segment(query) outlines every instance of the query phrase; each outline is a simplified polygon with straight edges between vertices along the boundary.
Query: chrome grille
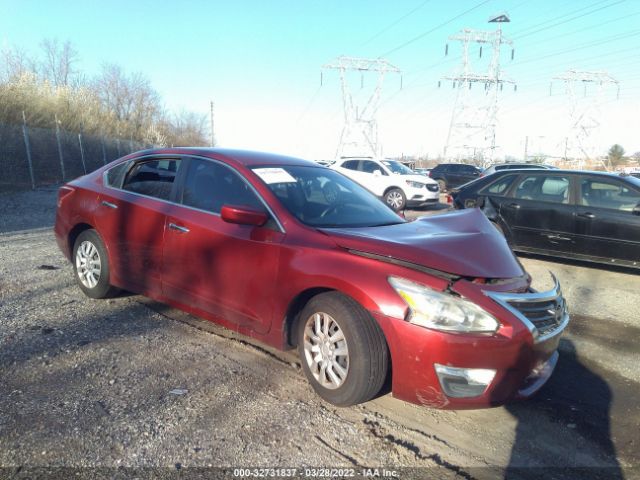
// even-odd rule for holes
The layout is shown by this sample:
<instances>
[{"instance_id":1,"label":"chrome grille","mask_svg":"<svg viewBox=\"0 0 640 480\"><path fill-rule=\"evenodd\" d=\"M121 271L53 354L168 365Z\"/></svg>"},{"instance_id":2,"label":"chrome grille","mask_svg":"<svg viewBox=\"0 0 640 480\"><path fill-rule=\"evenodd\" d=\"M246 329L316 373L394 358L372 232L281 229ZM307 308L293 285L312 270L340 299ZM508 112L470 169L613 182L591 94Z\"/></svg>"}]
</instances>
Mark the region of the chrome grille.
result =
<instances>
[{"instance_id":1,"label":"chrome grille","mask_svg":"<svg viewBox=\"0 0 640 480\"><path fill-rule=\"evenodd\" d=\"M566 308L564 299L561 296L551 300L535 301L508 301L507 303L524 316L535 326L541 336L551 334L562 325L563 320Z\"/></svg>"},{"instance_id":2,"label":"chrome grille","mask_svg":"<svg viewBox=\"0 0 640 480\"><path fill-rule=\"evenodd\" d=\"M562 295L559 283L553 274L554 287L547 292L509 293L484 292L491 298L518 317L530 330L536 342L541 342L561 333L568 323L569 317L565 300Z\"/></svg>"}]
</instances>

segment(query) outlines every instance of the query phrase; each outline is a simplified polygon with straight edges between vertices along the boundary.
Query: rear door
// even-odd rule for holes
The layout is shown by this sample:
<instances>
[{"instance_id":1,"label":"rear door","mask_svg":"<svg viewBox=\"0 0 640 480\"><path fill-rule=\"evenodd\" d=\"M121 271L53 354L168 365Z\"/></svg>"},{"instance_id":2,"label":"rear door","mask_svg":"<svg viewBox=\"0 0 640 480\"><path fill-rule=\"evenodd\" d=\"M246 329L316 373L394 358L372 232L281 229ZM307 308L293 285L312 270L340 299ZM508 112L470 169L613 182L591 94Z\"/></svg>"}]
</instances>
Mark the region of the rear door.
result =
<instances>
[{"instance_id":1,"label":"rear door","mask_svg":"<svg viewBox=\"0 0 640 480\"><path fill-rule=\"evenodd\" d=\"M174 197L177 177L181 163L180 159L168 157L147 157L130 163L117 182L106 186L100 196L99 205L95 212L96 228L106 243L116 283L129 290L147 294L160 293L160 284L162 249L166 213L171 209L169 203Z\"/></svg>"},{"instance_id":2,"label":"rear door","mask_svg":"<svg viewBox=\"0 0 640 480\"><path fill-rule=\"evenodd\" d=\"M601 176L583 176L578 177L578 204L576 210L576 230L577 234L576 253L604 259L617 259L629 262L640 262L640 215L634 213L634 209L640 202L640 191L628 183L614 179L605 178Z\"/></svg>"},{"instance_id":3,"label":"rear door","mask_svg":"<svg viewBox=\"0 0 640 480\"><path fill-rule=\"evenodd\" d=\"M269 330L279 261L280 244L284 237L283 231L274 218L261 227L227 223L219 216L223 205L244 206L259 210L267 211L266 206L246 180L234 169L224 163L208 159L189 158L183 182L177 198L178 205L173 205L166 217L166 230L163 253L162 278L163 294L181 304L194 306L235 324L242 325L263 333Z\"/></svg>"},{"instance_id":4,"label":"rear door","mask_svg":"<svg viewBox=\"0 0 640 480\"><path fill-rule=\"evenodd\" d=\"M543 173L522 174L511 187L509 197L503 200L500 209L500 215L510 231L513 246L562 253L571 253L575 239L575 206L571 202L571 186L572 176L566 174L560 175L552 175Z\"/></svg>"}]
</instances>

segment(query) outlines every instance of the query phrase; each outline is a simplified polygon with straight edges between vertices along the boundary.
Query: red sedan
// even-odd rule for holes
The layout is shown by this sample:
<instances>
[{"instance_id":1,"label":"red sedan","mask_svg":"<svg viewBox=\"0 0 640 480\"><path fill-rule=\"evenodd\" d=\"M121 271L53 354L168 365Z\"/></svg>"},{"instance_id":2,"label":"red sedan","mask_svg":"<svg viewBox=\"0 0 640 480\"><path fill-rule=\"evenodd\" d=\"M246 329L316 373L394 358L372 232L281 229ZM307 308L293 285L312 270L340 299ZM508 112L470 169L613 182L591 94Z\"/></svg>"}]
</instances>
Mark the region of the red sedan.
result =
<instances>
[{"instance_id":1,"label":"red sedan","mask_svg":"<svg viewBox=\"0 0 640 480\"><path fill-rule=\"evenodd\" d=\"M182 148L137 152L63 186L59 193L55 231L59 247L73 264L78 285L91 298L105 298L123 289L154 298L282 349L297 347L306 376L320 397L338 406L352 405L376 397L389 375L395 398L439 408L475 408L492 406L534 394L546 381L555 367L559 338L569 319L559 285L544 293L531 291L530 278L502 238L478 209L454 212L408 222L399 216L361 186L338 173L309 161L268 154L230 150Z\"/></svg>"}]
</instances>

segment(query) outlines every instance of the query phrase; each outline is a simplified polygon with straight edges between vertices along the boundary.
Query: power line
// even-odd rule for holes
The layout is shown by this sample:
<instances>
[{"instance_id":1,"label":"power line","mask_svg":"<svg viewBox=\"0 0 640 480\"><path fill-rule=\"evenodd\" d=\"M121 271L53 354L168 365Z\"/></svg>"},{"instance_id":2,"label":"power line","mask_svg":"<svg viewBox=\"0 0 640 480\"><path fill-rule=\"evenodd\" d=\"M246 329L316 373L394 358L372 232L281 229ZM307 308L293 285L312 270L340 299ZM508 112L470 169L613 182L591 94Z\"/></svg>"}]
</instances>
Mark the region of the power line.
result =
<instances>
[{"instance_id":1,"label":"power line","mask_svg":"<svg viewBox=\"0 0 640 480\"><path fill-rule=\"evenodd\" d=\"M490 2L492 0L484 0L471 8L452 18L432 28L384 53L379 57L385 57L421 39L439 29L447 25L469 13Z\"/></svg>"},{"instance_id":2,"label":"power line","mask_svg":"<svg viewBox=\"0 0 640 480\"><path fill-rule=\"evenodd\" d=\"M432 0L424 0L421 4L414 8L410 11L379 31L367 40L360 45L361 47L366 45L386 32L395 26L403 20L410 16L430 2Z\"/></svg>"},{"instance_id":3,"label":"power line","mask_svg":"<svg viewBox=\"0 0 640 480\"><path fill-rule=\"evenodd\" d=\"M592 14L614 6L624 2L627 0L620 0L618 1L601 7L585 13L580 15L575 16L560 22L555 23L540 29L515 37L515 39L520 39L558 26Z\"/></svg>"},{"instance_id":4,"label":"power line","mask_svg":"<svg viewBox=\"0 0 640 480\"><path fill-rule=\"evenodd\" d=\"M640 29L635 31L625 32L624 34L620 34L609 37L592 42L573 48L565 50L544 56L533 58L528 60L520 61L515 62L513 65L519 65L557 56L591 47L593 46L600 45L624 38L635 36L640 34Z\"/></svg>"},{"instance_id":5,"label":"power line","mask_svg":"<svg viewBox=\"0 0 640 480\"><path fill-rule=\"evenodd\" d=\"M549 23L572 15L576 13L581 12L585 10L609 1L611 0L599 0L599 1L578 9L559 16L556 15L552 18L531 26L523 28L521 32L522 33L526 32L530 30L534 30L539 27L543 26Z\"/></svg>"},{"instance_id":6,"label":"power line","mask_svg":"<svg viewBox=\"0 0 640 480\"><path fill-rule=\"evenodd\" d=\"M554 41L560 38L566 37L578 33L594 29L600 29L604 26L608 24L627 19L635 16L640 15L640 12L636 12L629 14L592 25L576 30L551 37L547 37L543 40L539 40L535 42L531 42L537 44L542 43L546 43L550 41ZM526 42L524 45L525 46L529 45Z\"/></svg>"}]
</instances>

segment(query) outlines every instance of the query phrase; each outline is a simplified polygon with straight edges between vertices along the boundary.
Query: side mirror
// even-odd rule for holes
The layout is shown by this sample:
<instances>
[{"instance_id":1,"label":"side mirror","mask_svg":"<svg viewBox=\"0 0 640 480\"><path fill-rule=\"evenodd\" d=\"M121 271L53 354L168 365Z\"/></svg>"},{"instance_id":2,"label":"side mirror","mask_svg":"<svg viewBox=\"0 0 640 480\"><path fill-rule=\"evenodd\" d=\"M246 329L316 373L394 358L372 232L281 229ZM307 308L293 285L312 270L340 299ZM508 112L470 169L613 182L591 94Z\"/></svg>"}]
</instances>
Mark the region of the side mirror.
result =
<instances>
[{"instance_id":1,"label":"side mirror","mask_svg":"<svg viewBox=\"0 0 640 480\"><path fill-rule=\"evenodd\" d=\"M221 208L221 217L223 221L234 224L258 226L264 225L268 219L268 214L265 212L256 210L246 207L226 205Z\"/></svg>"},{"instance_id":2,"label":"side mirror","mask_svg":"<svg viewBox=\"0 0 640 480\"><path fill-rule=\"evenodd\" d=\"M373 171L373 175L376 177L380 177L382 174L382 172L378 169L377 169Z\"/></svg>"}]
</instances>

